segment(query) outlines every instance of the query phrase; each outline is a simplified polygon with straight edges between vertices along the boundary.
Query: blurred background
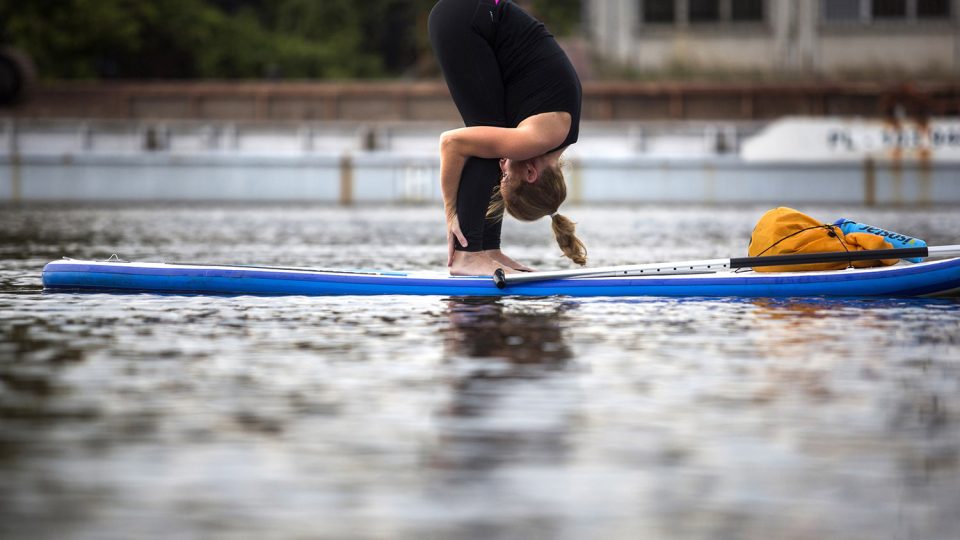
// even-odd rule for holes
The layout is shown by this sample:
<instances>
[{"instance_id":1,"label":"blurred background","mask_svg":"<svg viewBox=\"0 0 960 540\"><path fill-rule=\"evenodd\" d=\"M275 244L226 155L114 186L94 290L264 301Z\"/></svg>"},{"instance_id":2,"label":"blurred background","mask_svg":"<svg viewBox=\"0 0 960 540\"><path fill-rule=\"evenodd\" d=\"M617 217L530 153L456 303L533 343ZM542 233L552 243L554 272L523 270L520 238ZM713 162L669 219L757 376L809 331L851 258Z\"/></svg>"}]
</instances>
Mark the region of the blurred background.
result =
<instances>
[{"instance_id":1,"label":"blurred background","mask_svg":"<svg viewBox=\"0 0 960 540\"><path fill-rule=\"evenodd\" d=\"M308 0L1 1L0 6L0 200L200 199L425 202L438 200L436 142L441 131L461 125L427 41L426 23L433 0L312 1ZM584 125L579 143L567 151L573 202L698 202L921 204L960 200L960 0L526 0L517 2L545 22L571 57L584 83Z\"/></svg>"},{"instance_id":2,"label":"blurred background","mask_svg":"<svg viewBox=\"0 0 960 540\"><path fill-rule=\"evenodd\" d=\"M675 539L960 539L960 302L956 299L474 299L438 297L220 297L43 293L40 269L59 257L322 267L442 271L447 257L439 190L438 135L461 124L426 39L429 0L0 0L0 495L0 539L187 538ZM569 209L595 266L745 255L755 219L772 206L792 206L826 222L844 217L924 239L932 245L956 244L960 223L960 0L528 0L519 3L546 22L574 62L585 87L581 140L566 152ZM512 257L543 270L566 267L546 222L504 225L504 243Z\"/></svg>"}]
</instances>

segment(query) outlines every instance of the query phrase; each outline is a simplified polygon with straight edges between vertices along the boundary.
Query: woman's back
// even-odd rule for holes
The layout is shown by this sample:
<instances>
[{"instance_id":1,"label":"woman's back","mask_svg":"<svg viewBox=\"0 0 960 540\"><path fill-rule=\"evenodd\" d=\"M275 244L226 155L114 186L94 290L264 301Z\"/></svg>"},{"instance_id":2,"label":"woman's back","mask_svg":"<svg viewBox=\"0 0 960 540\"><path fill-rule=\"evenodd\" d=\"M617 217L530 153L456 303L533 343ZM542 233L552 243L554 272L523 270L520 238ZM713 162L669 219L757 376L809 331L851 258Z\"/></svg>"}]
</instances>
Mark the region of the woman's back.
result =
<instances>
[{"instance_id":1,"label":"woman's back","mask_svg":"<svg viewBox=\"0 0 960 540\"><path fill-rule=\"evenodd\" d=\"M505 91L505 106L508 121L513 128L525 119L540 113L562 111L572 115L570 132L562 147L576 142L578 136L582 91L579 79L569 59L543 24L509 1L501 1L497 8L493 36L493 48L499 64Z\"/></svg>"}]
</instances>

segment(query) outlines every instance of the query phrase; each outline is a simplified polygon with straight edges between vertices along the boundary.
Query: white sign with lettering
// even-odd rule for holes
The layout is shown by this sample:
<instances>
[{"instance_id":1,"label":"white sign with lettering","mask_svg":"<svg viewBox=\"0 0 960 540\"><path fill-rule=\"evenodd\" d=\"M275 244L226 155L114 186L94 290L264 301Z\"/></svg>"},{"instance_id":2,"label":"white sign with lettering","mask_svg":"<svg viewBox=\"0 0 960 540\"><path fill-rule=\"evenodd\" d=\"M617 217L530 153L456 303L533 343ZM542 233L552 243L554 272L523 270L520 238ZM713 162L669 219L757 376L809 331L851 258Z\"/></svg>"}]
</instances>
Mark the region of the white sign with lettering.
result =
<instances>
[{"instance_id":1,"label":"white sign with lettering","mask_svg":"<svg viewBox=\"0 0 960 540\"><path fill-rule=\"evenodd\" d=\"M932 118L927 124L920 124L915 121L892 122L872 119L786 117L770 124L755 136L748 139L741 145L741 157L746 161L756 162L769 161L811 161L818 162L874 160L878 161L935 162L960 162L960 118Z\"/></svg>"}]
</instances>

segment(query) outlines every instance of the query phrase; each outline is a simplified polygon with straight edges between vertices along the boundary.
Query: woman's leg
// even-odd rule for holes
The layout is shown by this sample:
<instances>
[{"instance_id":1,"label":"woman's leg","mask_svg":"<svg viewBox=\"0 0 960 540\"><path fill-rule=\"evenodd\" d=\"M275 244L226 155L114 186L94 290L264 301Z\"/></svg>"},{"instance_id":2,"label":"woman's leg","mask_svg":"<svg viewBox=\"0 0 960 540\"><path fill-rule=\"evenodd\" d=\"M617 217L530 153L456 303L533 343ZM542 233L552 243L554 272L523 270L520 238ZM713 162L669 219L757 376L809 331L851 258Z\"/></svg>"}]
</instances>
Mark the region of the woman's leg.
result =
<instances>
[{"instance_id":1,"label":"woman's leg","mask_svg":"<svg viewBox=\"0 0 960 540\"><path fill-rule=\"evenodd\" d=\"M452 97L466 126L507 126L504 104L504 92L500 68L491 44L496 7L493 0L440 0L432 10L428 24L431 43ZM457 249L472 252L500 248L501 220L485 220L486 212L494 187L498 185L500 176L499 161L495 159L468 158L462 174L457 197L457 211L461 229L469 244L465 248L457 243Z\"/></svg>"}]
</instances>

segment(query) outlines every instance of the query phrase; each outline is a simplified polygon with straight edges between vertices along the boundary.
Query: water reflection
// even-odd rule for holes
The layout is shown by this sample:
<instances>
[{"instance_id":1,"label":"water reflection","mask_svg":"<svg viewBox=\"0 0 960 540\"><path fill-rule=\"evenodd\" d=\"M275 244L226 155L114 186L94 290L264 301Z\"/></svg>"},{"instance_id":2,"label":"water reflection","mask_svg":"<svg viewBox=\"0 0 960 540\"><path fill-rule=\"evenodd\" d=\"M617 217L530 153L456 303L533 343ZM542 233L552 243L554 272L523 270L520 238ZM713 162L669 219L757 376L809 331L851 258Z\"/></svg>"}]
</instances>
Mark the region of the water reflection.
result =
<instances>
[{"instance_id":1,"label":"water reflection","mask_svg":"<svg viewBox=\"0 0 960 540\"><path fill-rule=\"evenodd\" d=\"M848 349L853 342L867 351L896 344L902 347L904 340L919 346L921 339L926 345L932 341L953 344L960 342L950 316L960 312L960 303L954 299L809 299L756 299L749 302L756 308L752 315L753 322L764 330L765 347L797 346L814 353L823 353L838 345ZM938 319L940 313L946 325L930 325L931 319ZM810 348L811 341L816 341L819 347Z\"/></svg>"},{"instance_id":2,"label":"water reflection","mask_svg":"<svg viewBox=\"0 0 960 540\"><path fill-rule=\"evenodd\" d=\"M450 322L450 331L445 342L448 355L475 358L498 358L510 362L517 370L524 365L559 369L573 356L563 337L562 327L564 314L577 304L571 303L559 303L553 300L541 303L508 300L496 298L458 298L447 301L447 315Z\"/></svg>"},{"instance_id":3,"label":"water reflection","mask_svg":"<svg viewBox=\"0 0 960 540\"><path fill-rule=\"evenodd\" d=\"M801 393L807 405L828 406L820 414L829 415L838 410L865 410L874 413L866 418L848 415L837 430L823 429L809 451L828 453L831 457L881 451L895 446L896 467L892 477L908 500L923 498L927 490L956 480L960 467L960 454L954 434L958 431L958 414L946 405L956 393L956 379L956 346L960 341L960 326L957 321L960 304L956 299L797 299L793 300L754 300L754 323L764 338L761 345L767 357L791 359L767 365L763 387L757 390L757 403L770 404ZM869 425L882 418L876 432L867 436ZM823 424L839 422L832 417Z\"/></svg>"},{"instance_id":4,"label":"water reflection","mask_svg":"<svg viewBox=\"0 0 960 540\"><path fill-rule=\"evenodd\" d=\"M61 324L26 316L21 316L5 320L0 317L0 418L25 420L61 417L88 417L91 411L81 410L50 410L48 400L64 392L63 385L59 380L64 370L77 363L82 362L88 349L102 344L103 340L86 326L74 324ZM5 302L0 302L1 310Z\"/></svg>"},{"instance_id":5,"label":"water reflection","mask_svg":"<svg viewBox=\"0 0 960 540\"><path fill-rule=\"evenodd\" d=\"M449 472L452 476L443 479L472 484L468 491L483 490L485 481L498 468L534 462L540 464L563 462L568 448L567 438L573 433L573 408L578 400L578 392L571 384L573 354L564 337L565 314L573 304L559 303L555 300L538 303L497 299L452 299L447 301L446 314L450 324L444 339L445 358L449 365L447 382L452 390L449 402L438 412L439 422L438 444L432 449L431 464L436 470Z\"/></svg>"}]
</instances>

